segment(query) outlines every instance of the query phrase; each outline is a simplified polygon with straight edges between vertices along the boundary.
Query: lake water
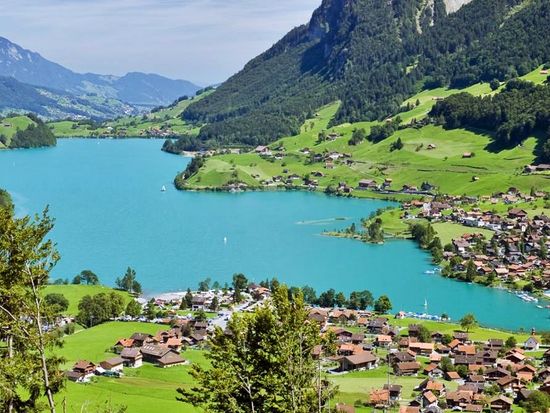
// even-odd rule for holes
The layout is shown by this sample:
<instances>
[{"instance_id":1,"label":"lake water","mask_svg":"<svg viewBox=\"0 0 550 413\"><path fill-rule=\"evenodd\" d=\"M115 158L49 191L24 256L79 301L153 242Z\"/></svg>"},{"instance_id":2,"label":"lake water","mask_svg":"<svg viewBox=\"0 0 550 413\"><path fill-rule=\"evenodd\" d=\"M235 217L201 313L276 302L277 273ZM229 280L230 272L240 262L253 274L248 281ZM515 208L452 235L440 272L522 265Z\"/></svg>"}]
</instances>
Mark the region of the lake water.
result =
<instances>
[{"instance_id":1,"label":"lake water","mask_svg":"<svg viewBox=\"0 0 550 413\"><path fill-rule=\"evenodd\" d=\"M423 272L431 267L428 255L409 241L393 241L381 246L321 236L322 231L346 227L389 203L382 201L345 199L304 192L254 192L240 194L180 192L173 189L172 180L176 173L184 169L188 159L160 152L161 141L139 140L60 140L56 148L0 151L0 186L12 193L19 215L39 212L49 203L51 213L56 219L56 226L51 235L57 243L62 259L55 270L54 277L71 278L83 269L89 268L98 274L102 282L110 286L130 266L135 268L146 293L174 291L196 287L199 280L209 277L220 282L229 282L233 273L243 272L253 281L274 277L291 285L312 285L318 292L331 288L348 293L353 290L368 289L375 295L388 294L394 305L394 310L423 311L424 300L428 300L428 311L433 314L448 313L454 320L469 312L474 312L482 324L511 329L550 328L549 311L537 308L506 292L448 280ZM164 184L167 192L159 191Z\"/></svg>"}]
</instances>

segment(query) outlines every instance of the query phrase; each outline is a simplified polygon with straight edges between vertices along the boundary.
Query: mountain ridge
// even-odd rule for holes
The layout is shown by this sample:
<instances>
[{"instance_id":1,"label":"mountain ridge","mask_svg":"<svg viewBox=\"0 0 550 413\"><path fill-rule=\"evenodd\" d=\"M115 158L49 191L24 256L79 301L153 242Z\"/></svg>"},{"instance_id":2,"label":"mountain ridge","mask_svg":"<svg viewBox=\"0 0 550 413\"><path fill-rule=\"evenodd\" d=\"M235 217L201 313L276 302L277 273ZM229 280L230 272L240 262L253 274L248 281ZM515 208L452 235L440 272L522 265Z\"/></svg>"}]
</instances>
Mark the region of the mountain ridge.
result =
<instances>
[{"instance_id":1,"label":"mountain ridge","mask_svg":"<svg viewBox=\"0 0 550 413\"><path fill-rule=\"evenodd\" d=\"M24 48L4 37L0 37L0 76L12 77L22 83L71 93L78 96L87 95L95 95L108 99L115 99L135 105L141 105L156 106L169 104L179 97L185 95L193 95L201 88L186 80L173 80L160 75L137 72L130 72L123 76L105 75L90 73L80 74L43 57L38 53Z\"/></svg>"},{"instance_id":2,"label":"mountain ridge","mask_svg":"<svg viewBox=\"0 0 550 413\"><path fill-rule=\"evenodd\" d=\"M200 132L199 139L213 145L237 144L254 146L271 142L281 137L298 133L303 121L311 116L320 106L339 99L342 104L331 125L348 122L381 119L397 113L403 101L425 87L453 86L464 87L480 81L505 80L522 75L550 59L550 18L549 6L544 0L392 0L324 0L307 24L295 28L269 49L245 65L243 69L220 86L213 94L189 107L183 114L186 121L207 124ZM509 39L505 44L498 42L501 38ZM473 54L478 59L468 59Z\"/></svg>"}]
</instances>

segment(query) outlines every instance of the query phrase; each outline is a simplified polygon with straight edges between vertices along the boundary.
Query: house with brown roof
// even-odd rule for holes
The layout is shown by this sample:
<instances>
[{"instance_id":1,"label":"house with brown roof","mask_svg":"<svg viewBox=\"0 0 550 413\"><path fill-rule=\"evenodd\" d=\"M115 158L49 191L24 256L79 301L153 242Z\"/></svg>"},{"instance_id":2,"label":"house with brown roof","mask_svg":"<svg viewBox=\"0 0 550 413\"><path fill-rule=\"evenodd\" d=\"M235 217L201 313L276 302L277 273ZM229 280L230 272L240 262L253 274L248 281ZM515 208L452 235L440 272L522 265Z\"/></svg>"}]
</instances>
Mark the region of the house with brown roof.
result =
<instances>
[{"instance_id":1,"label":"house with brown roof","mask_svg":"<svg viewBox=\"0 0 550 413\"><path fill-rule=\"evenodd\" d=\"M454 392L448 392L446 396L446 401L449 408L458 407L464 408L467 405L472 404L474 397L474 392L470 390L461 390Z\"/></svg>"},{"instance_id":2,"label":"house with brown roof","mask_svg":"<svg viewBox=\"0 0 550 413\"><path fill-rule=\"evenodd\" d=\"M438 401L437 397L430 391L424 391L422 395L422 405L425 409L431 406L437 405Z\"/></svg>"},{"instance_id":3,"label":"house with brown roof","mask_svg":"<svg viewBox=\"0 0 550 413\"><path fill-rule=\"evenodd\" d=\"M489 406L492 411L505 412L509 412L512 410L513 400L507 397L502 395L499 395L490 400L489 405Z\"/></svg>"},{"instance_id":4,"label":"house with brown roof","mask_svg":"<svg viewBox=\"0 0 550 413\"><path fill-rule=\"evenodd\" d=\"M96 366L94 363L84 360L78 360L74 365L72 369L72 371L79 374L85 379L94 376L96 368Z\"/></svg>"},{"instance_id":5,"label":"house with brown roof","mask_svg":"<svg viewBox=\"0 0 550 413\"><path fill-rule=\"evenodd\" d=\"M434 343L410 342L409 345L409 349L413 352L418 355L418 354L428 356L434 351Z\"/></svg>"},{"instance_id":6,"label":"house with brown roof","mask_svg":"<svg viewBox=\"0 0 550 413\"><path fill-rule=\"evenodd\" d=\"M389 347L392 343L392 337L388 335L377 335L375 339L374 344L379 347Z\"/></svg>"},{"instance_id":7,"label":"house with brown roof","mask_svg":"<svg viewBox=\"0 0 550 413\"><path fill-rule=\"evenodd\" d=\"M389 391L389 397L390 401L397 401L401 399L401 395L402 387L401 385L391 384L384 384L383 389Z\"/></svg>"},{"instance_id":8,"label":"house with brown roof","mask_svg":"<svg viewBox=\"0 0 550 413\"><path fill-rule=\"evenodd\" d=\"M139 348L124 348L120 354L120 357L124 360L124 364L126 367L137 368L142 366L143 357Z\"/></svg>"},{"instance_id":9,"label":"house with brown roof","mask_svg":"<svg viewBox=\"0 0 550 413\"><path fill-rule=\"evenodd\" d=\"M104 370L109 371L119 371L119 372L123 370L124 362L125 360L121 357L114 357L107 360L100 362L99 364Z\"/></svg>"},{"instance_id":10,"label":"house with brown roof","mask_svg":"<svg viewBox=\"0 0 550 413\"><path fill-rule=\"evenodd\" d=\"M394 372L396 375L403 376L408 376L417 375L421 368L421 364L419 362L413 361L415 362L405 362L397 363L394 367Z\"/></svg>"},{"instance_id":11,"label":"house with brown roof","mask_svg":"<svg viewBox=\"0 0 550 413\"><path fill-rule=\"evenodd\" d=\"M342 357L339 361L340 365L339 370L342 371L365 370L369 370L377 367L378 359L373 353L366 351L365 352L349 356Z\"/></svg>"},{"instance_id":12,"label":"house with brown roof","mask_svg":"<svg viewBox=\"0 0 550 413\"><path fill-rule=\"evenodd\" d=\"M387 406L389 403L389 391L386 389L372 389L369 394L369 404L375 407L380 407Z\"/></svg>"}]
</instances>

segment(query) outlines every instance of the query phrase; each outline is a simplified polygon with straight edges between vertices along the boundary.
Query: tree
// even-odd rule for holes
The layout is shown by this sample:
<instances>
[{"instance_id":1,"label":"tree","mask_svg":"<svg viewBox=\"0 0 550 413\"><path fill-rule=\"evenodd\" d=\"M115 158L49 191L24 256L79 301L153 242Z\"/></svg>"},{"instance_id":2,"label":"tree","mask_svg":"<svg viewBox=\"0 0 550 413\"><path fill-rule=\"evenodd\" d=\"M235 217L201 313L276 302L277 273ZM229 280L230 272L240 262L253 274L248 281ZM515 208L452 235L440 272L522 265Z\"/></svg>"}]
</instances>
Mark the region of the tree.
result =
<instances>
[{"instance_id":1,"label":"tree","mask_svg":"<svg viewBox=\"0 0 550 413\"><path fill-rule=\"evenodd\" d=\"M80 285L82 282L81 276L79 275L77 275L73 278L72 283L72 284L76 285Z\"/></svg>"},{"instance_id":2,"label":"tree","mask_svg":"<svg viewBox=\"0 0 550 413\"><path fill-rule=\"evenodd\" d=\"M210 287L211 280L210 278L206 278L205 280L199 282L199 286L198 287L199 291L204 292L209 291Z\"/></svg>"},{"instance_id":3,"label":"tree","mask_svg":"<svg viewBox=\"0 0 550 413\"><path fill-rule=\"evenodd\" d=\"M203 322L207 320L207 318L206 314L204 310L201 309L196 312L194 317L195 321L199 322Z\"/></svg>"},{"instance_id":4,"label":"tree","mask_svg":"<svg viewBox=\"0 0 550 413\"><path fill-rule=\"evenodd\" d=\"M123 299L121 295L114 292L108 293L100 293L93 296L87 295L82 298L78 306L79 311L76 317L78 323L87 327L92 327L114 318L119 317L123 312L125 308Z\"/></svg>"},{"instance_id":5,"label":"tree","mask_svg":"<svg viewBox=\"0 0 550 413\"><path fill-rule=\"evenodd\" d=\"M418 338L420 342L427 343L431 342L431 333L427 327L426 327L422 324L421 323L418 327Z\"/></svg>"},{"instance_id":6,"label":"tree","mask_svg":"<svg viewBox=\"0 0 550 413\"><path fill-rule=\"evenodd\" d=\"M80 277L80 283L85 283L88 285L98 285L99 283L99 279L97 275L93 272L90 270L84 270L76 277Z\"/></svg>"},{"instance_id":7,"label":"tree","mask_svg":"<svg viewBox=\"0 0 550 413\"><path fill-rule=\"evenodd\" d=\"M511 337L508 337L505 343L505 346L508 348L515 348L517 345L517 341L515 337L513 336L509 336Z\"/></svg>"},{"instance_id":8,"label":"tree","mask_svg":"<svg viewBox=\"0 0 550 413\"><path fill-rule=\"evenodd\" d=\"M245 275L240 273L238 274L234 274L233 277L233 299L235 303L238 303L242 301L242 292L246 290L248 286L248 281Z\"/></svg>"},{"instance_id":9,"label":"tree","mask_svg":"<svg viewBox=\"0 0 550 413\"><path fill-rule=\"evenodd\" d=\"M62 385L63 378L60 368L60 359L52 355L51 349L61 344L56 331L44 331L43 326L53 321L55 315L42 296L43 289L47 285L50 273L60 258L52 241L46 238L53 227L53 220L49 217L47 208L41 216L19 218L15 218L10 208L0 208L0 338L3 350L0 354L0 410L6 412L24 411L29 412L43 411L40 401L45 395L48 405L48 411L55 413L56 409L53 395L59 391Z\"/></svg>"},{"instance_id":10,"label":"tree","mask_svg":"<svg viewBox=\"0 0 550 413\"><path fill-rule=\"evenodd\" d=\"M550 407L550 395L544 392L538 390L534 390L525 401L520 404L528 413L543 412L547 412Z\"/></svg>"},{"instance_id":11,"label":"tree","mask_svg":"<svg viewBox=\"0 0 550 413\"><path fill-rule=\"evenodd\" d=\"M303 286L302 289L303 296L306 303L311 304L315 303L317 300L317 296L315 291L312 287L308 286Z\"/></svg>"},{"instance_id":12,"label":"tree","mask_svg":"<svg viewBox=\"0 0 550 413\"><path fill-rule=\"evenodd\" d=\"M350 297L348 303L348 308L353 309L364 310L368 307L373 306L374 300L371 292L367 290L362 291L354 291L350 293Z\"/></svg>"},{"instance_id":13,"label":"tree","mask_svg":"<svg viewBox=\"0 0 550 413\"><path fill-rule=\"evenodd\" d=\"M384 314L388 312L392 309L392 305L390 299L385 295L381 295L376 301L374 305L374 310L379 313Z\"/></svg>"},{"instance_id":14,"label":"tree","mask_svg":"<svg viewBox=\"0 0 550 413\"><path fill-rule=\"evenodd\" d=\"M209 307L210 310L215 312L218 311L219 307L219 301L217 297L218 296L214 296Z\"/></svg>"},{"instance_id":15,"label":"tree","mask_svg":"<svg viewBox=\"0 0 550 413\"><path fill-rule=\"evenodd\" d=\"M126 307L125 314L134 318L140 316L142 313L142 307L140 303L135 300L131 300Z\"/></svg>"},{"instance_id":16,"label":"tree","mask_svg":"<svg viewBox=\"0 0 550 413\"><path fill-rule=\"evenodd\" d=\"M341 308L345 306L346 304L346 299L343 293L341 292L340 292L336 294L335 301L336 306Z\"/></svg>"},{"instance_id":17,"label":"tree","mask_svg":"<svg viewBox=\"0 0 550 413\"><path fill-rule=\"evenodd\" d=\"M336 293L334 289L330 289L325 292L321 293L318 300L318 304L322 307L329 307L331 308L335 306L335 299Z\"/></svg>"},{"instance_id":18,"label":"tree","mask_svg":"<svg viewBox=\"0 0 550 413\"><path fill-rule=\"evenodd\" d=\"M500 86L500 83L498 79L493 79L489 84L492 91L496 91Z\"/></svg>"},{"instance_id":19,"label":"tree","mask_svg":"<svg viewBox=\"0 0 550 413\"><path fill-rule=\"evenodd\" d=\"M140 283L136 279L136 271L129 266L125 274L122 278L117 278L115 282L118 288L127 292L132 293L141 294L141 287Z\"/></svg>"},{"instance_id":20,"label":"tree","mask_svg":"<svg viewBox=\"0 0 550 413\"><path fill-rule=\"evenodd\" d=\"M48 305L54 314L59 314L67 310L69 306L69 302L67 298L63 294L57 293L47 294L44 298L44 302Z\"/></svg>"},{"instance_id":21,"label":"tree","mask_svg":"<svg viewBox=\"0 0 550 413\"><path fill-rule=\"evenodd\" d=\"M184 301L185 303L185 308L187 308L191 309L192 307L193 295L189 287L184 297L183 303Z\"/></svg>"},{"instance_id":22,"label":"tree","mask_svg":"<svg viewBox=\"0 0 550 413\"><path fill-rule=\"evenodd\" d=\"M472 282L477 274L477 269L473 261L473 260L470 259L467 264L466 268L465 281Z\"/></svg>"},{"instance_id":23,"label":"tree","mask_svg":"<svg viewBox=\"0 0 550 413\"><path fill-rule=\"evenodd\" d=\"M306 413L324 409L331 390L330 384L321 378L317 364L312 355L313 348L321 342L318 327L315 323L308 322L308 312L301 291L290 301L288 290L285 286L278 286L272 297L272 303L260 306L247 315L236 313L228 323L228 328L233 334L227 334L216 326L211 342L211 348L207 356L210 362L210 367L206 369L197 364L193 365L191 372L194 384L190 389L178 389L178 400L193 404L213 413L242 413L265 412L279 413L288 412Z\"/></svg>"},{"instance_id":24,"label":"tree","mask_svg":"<svg viewBox=\"0 0 550 413\"><path fill-rule=\"evenodd\" d=\"M465 315L462 319L460 319L459 323L464 330L465 328L468 333L470 331L469 330L474 328L477 327L478 323L474 315L470 313Z\"/></svg>"}]
</instances>

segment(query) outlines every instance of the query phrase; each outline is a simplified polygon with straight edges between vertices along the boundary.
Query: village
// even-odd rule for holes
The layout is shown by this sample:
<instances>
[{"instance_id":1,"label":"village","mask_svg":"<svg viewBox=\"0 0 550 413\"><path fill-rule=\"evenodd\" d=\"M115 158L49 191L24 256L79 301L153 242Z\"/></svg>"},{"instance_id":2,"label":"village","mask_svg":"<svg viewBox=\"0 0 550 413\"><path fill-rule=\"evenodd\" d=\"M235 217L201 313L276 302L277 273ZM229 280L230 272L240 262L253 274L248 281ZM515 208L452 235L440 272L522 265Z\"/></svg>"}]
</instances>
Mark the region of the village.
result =
<instances>
[{"instance_id":1,"label":"village","mask_svg":"<svg viewBox=\"0 0 550 413\"><path fill-rule=\"evenodd\" d=\"M480 198L443 196L427 201L413 200L402 205L403 212L402 219L408 220L425 219L432 223L452 223L461 225L468 229L474 228L473 232L469 231L460 237L453 239L450 245L445 245L443 253L443 265L448 264L452 272L466 272L469 262L474 264L477 279L487 285L504 284L521 286L524 291L518 295L524 300L537 302L536 298L530 297L526 294L537 290L546 295L550 287L550 260L548 254L550 246L550 217L544 214L532 213L516 204L525 205L543 199L548 195L542 192L535 192L530 195L523 194L511 187L508 192ZM492 236L474 232L477 228L491 231ZM508 208L500 211L493 208L499 204Z\"/></svg>"},{"instance_id":2,"label":"village","mask_svg":"<svg viewBox=\"0 0 550 413\"><path fill-rule=\"evenodd\" d=\"M486 410L510 413L536 390L550 393L550 346L534 330L520 343L512 336L505 340L500 333L497 338L476 339L465 329L456 324L440 323L441 331L428 329L422 322L409 319L407 314L401 311L391 315L362 310L310 307L308 320L318 325L324 345L318 345L311 350L312 357L318 361L319 368L329 379L359 372L378 372L385 383L379 387L371 385L368 377L363 378L365 393L354 405L339 402L336 406L338 412L353 413L357 407L379 409L398 408L401 413L440 412L447 410L478 413ZM75 383L94 383L96 375L116 379L123 377L126 369L140 369L146 362L161 369L191 364L184 354L191 349L208 352L209 338L214 333L231 334L226 324L234 313L252 311L257 306L269 304L271 289L251 283L242 296L243 301L237 305L232 303L232 292L194 291L189 316L177 315L184 295L169 295L149 301L144 307L151 305L168 310L169 317L149 321L160 325L156 335L137 331L130 336L113 340L111 348L112 357L101 360L76 360L65 376ZM404 379L414 380L413 393L405 393L401 383ZM212 313L213 302L218 309Z\"/></svg>"}]
</instances>

